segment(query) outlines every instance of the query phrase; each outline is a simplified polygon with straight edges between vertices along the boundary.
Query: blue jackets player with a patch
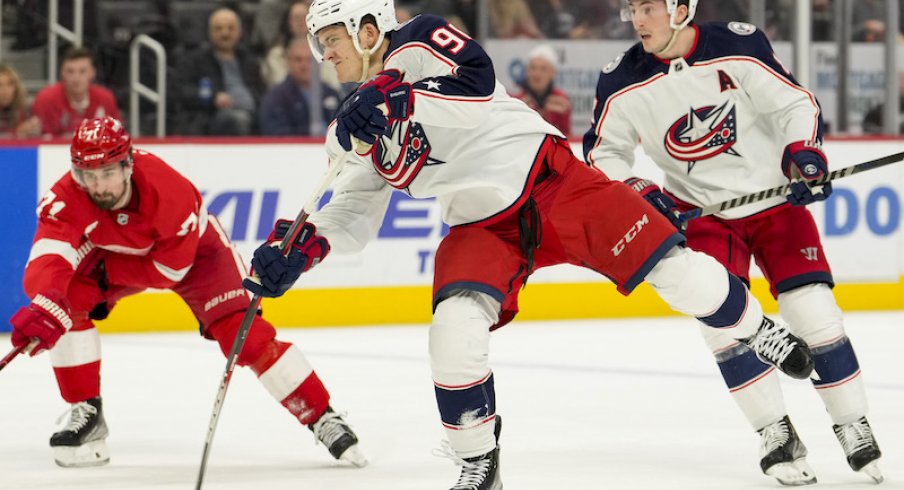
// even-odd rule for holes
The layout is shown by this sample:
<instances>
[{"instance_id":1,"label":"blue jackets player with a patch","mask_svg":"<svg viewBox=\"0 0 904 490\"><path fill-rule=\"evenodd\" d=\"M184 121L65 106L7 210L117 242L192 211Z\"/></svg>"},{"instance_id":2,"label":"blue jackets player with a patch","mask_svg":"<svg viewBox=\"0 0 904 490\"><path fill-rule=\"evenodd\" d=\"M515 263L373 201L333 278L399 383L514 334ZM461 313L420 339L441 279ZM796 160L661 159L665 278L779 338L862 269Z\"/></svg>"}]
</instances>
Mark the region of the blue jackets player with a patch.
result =
<instances>
[{"instance_id":1,"label":"blue jackets player with a patch","mask_svg":"<svg viewBox=\"0 0 904 490\"><path fill-rule=\"evenodd\" d=\"M334 195L329 205L310 218L335 250L346 252L357 251L376 234L393 188L398 188L417 198L438 197L444 221L453 226L483 220L509 208L523 193L531 168L542 142L547 135L563 135L522 102L509 96L500 82L495 78L491 59L480 46L439 16L420 15L391 32L389 48L384 58L384 70L399 70L413 87L415 111L408 120L394 122L389 134L380 138L371 155L351 155L334 185ZM328 131L326 148L333 160L343 152L332 124ZM371 223L371 227L349 227L348 223L359 223L363 218ZM372 234L359 237L365 228Z\"/></svg>"},{"instance_id":2,"label":"blue jackets player with a patch","mask_svg":"<svg viewBox=\"0 0 904 490\"><path fill-rule=\"evenodd\" d=\"M623 180L633 175L634 151L638 144L665 172L665 189L682 200L697 206L723 201L787 183L780 167L785 146L795 141L822 141L823 127L819 105L814 95L799 85L778 59L765 35L750 24L733 22L691 25L697 31L696 44L687 56L669 61L644 52L640 42L607 65L600 73L592 126L584 138L584 158L605 172L610 178ZM785 198L780 196L754 204L725 211L716 215L728 219L744 217L786 202Z\"/></svg>"}]
</instances>

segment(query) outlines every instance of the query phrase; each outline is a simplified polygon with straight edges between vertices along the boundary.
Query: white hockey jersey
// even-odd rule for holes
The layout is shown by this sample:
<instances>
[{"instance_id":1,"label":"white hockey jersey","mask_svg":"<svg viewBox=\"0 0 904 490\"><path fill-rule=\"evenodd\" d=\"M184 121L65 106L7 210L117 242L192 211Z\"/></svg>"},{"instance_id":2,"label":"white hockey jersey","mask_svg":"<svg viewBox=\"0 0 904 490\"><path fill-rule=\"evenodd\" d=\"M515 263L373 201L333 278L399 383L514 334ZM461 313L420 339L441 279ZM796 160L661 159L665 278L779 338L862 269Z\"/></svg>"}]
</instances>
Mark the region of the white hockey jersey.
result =
<instances>
[{"instance_id":1,"label":"white hockey jersey","mask_svg":"<svg viewBox=\"0 0 904 490\"><path fill-rule=\"evenodd\" d=\"M380 138L371 154L365 157L353 154L335 182L332 200L310 218L329 241L334 251L348 253L358 251L377 234L393 188L399 189L416 198L437 197L446 223L452 226L481 221L507 210L523 192L531 168L546 134L563 136L520 100L512 98L495 78L492 62L481 46L440 17L421 14L391 33L389 48L384 59L384 69L398 69L412 86L414 95L414 111L409 120L393 124L390 134ZM326 145L331 160L343 153L335 134L335 123L328 130Z\"/></svg>"},{"instance_id":2,"label":"white hockey jersey","mask_svg":"<svg viewBox=\"0 0 904 490\"><path fill-rule=\"evenodd\" d=\"M584 137L584 160L602 170L611 178L623 180L633 175L634 151L638 143L665 174L664 188L682 200L700 207L788 183L780 168L785 145L798 141L821 141L823 129L820 108L813 94L800 86L775 55L767 37L750 24L733 22L692 25L697 32L696 43L687 57L668 61L644 52L639 42L606 66L599 77L592 127ZM716 216L728 219L744 217L785 202L783 197L775 198L725 211Z\"/></svg>"}]
</instances>

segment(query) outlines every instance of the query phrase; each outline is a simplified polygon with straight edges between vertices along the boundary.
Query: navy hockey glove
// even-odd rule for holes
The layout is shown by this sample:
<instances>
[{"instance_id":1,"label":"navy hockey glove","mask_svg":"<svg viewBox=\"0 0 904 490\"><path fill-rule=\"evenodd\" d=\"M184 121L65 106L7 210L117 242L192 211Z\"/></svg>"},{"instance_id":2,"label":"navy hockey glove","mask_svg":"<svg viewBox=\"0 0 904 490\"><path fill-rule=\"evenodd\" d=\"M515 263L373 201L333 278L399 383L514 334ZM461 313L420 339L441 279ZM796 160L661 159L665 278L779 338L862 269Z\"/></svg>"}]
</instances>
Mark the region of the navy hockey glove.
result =
<instances>
[{"instance_id":1,"label":"navy hockey glove","mask_svg":"<svg viewBox=\"0 0 904 490\"><path fill-rule=\"evenodd\" d=\"M401 73L397 70L382 71L378 76L362 85L343 105L336 118L337 122L336 133L341 146L347 151L352 149L351 136L369 145L373 145L378 137L386 133L393 121L400 120L407 120L413 112L414 99L411 84L403 82ZM385 106L386 114L381 110L380 105Z\"/></svg>"},{"instance_id":2,"label":"navy hockey glove","mask_svg":"<svg viewBox=\"0 0 904 490\"><path fill-rule=\"evenodd\" d=\"M380 72L375 78L365 83L359 88L359 92L378 92L383 99L379 102L386 105L386 115L390 124L394 121L408 119L414 111L414 97L411 84L402 81L403 77L402 73L398 70L393 69Z\"/></svg>"},{"instance_id":3,"label":"navy hockey glove","mask_svg":"<svg viewBox=\"0 0 904 490\"><path fill-rule=\"evenodd\" d=\"M255 250L252 260L252 277L243 279L243 286L256 295L267 297L278 297L284 294L297 280L302 273L309 270L325 258L330 249L327 239L316 234L316 225L307 222L303 224L287 257L277 247L293 222L287 220L278 220L267 241Z\"/></svg>"},{"instance_id":4,"label":"navy hockey glove","mask_svg":"<svg viewBox=\"0 0 904 490\"><path fill-rule=\"evenodd\" d=\"M679 232L684 233L687 227L687 222L681 217L681 213L677 205L674 200L663 192L658 185L649 180L636 177L631 177L624 182L637 192L660 213L666 217L676 228Z\"/></svg>"},{"instance_id":5,"label":"navy hockey glove","mask_svg":"<svg viewBox=\"0 0 904 490\"><path fill-rule=\"evenodd\" d=\"M800 206L808 205L814 202L825 200L832 192L832 184L828 183L811 189L807 184L807 181L817 180L825 176L828 172L827 159L817 143L802 141L789 144L784 151L782 161L782 170L786 177L791 181L790 192L787 196L787 200L793 205Z\"/></svg>"}]
</instances>

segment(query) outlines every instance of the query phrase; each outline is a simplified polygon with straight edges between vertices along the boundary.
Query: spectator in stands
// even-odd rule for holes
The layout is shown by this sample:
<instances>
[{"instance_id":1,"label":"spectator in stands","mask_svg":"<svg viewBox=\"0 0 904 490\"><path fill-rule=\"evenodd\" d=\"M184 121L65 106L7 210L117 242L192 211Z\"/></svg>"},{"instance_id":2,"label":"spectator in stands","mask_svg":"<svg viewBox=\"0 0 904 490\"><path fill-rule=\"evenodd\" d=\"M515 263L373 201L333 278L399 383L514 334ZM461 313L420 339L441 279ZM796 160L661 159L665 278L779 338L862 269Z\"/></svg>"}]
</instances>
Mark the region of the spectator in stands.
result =
<instances>
[{"instance_id":1,"label":"spectator in stands","mask_svg":"<svg viewBox=\"0 0 904 490\"><path fill-rule=\"evenodd\" d=\"M423 13L437 15L443 17L453 25L471 36L477 36L477 0L425 0L412 4L405 4L413 13ZM415 11L414 9L416 3L420 8ZM396 2L397 6L403 2Z\"/></svg>"},{"instance_id":2,"label":"spectator in stands","mask_svg":"<svg viewBox=\"0 0 904 490\"><path fill-rule=\"evenodd\" d=\"M284 81L288 72L286 62L287 46L295 38L306 38L308 33L306 19L309 8L309 0L295 0L288 7L284 15L284 20L280 26L279 32L271 46L269 46L264 60L262 64L262 74L268 87L272 87Z\"/></svg>"},{"instance_id":3,"label":"spectator in stands","mask_svg":"<svg viewBox=\"0 0 904 490\"><path fill-rule=\"evenodd\" d=\"M852 36L853 41L858 42L878 42L884 40L885 24L883 20L885 16L885 6L883 0L859 0L853 3L852 12L853 31Z\"/></svg>"},{"instance_id":4,"label":"spectator in stands","mask_svg":"<svg viewBox=\"0 0 904 490\"><path fill-rule=\"evenodd\" d=\"M864 117L862 124L862 128L865 133L874 134L881 134L885 132L884 121L884 103L879 103L868 111ZM899 74L899 92L900 96L899 105L899 134L904 134L904 71Z\"/></svg>"},{"instance_id":5,"label":"spectator in stands","mask_svg":"<svg viewBox=\"0 0 904 490\"><path fill-rule=\"evenodd\" d=\"M287 55L288 74L284 81L267 92L261 105L259 123L262 135L277 136L308 136L325 134L326 123L332 120L340 101L340 94L322 82L318 87L313 84L315 71L312 53L306 38L295 38L289 43ZM316 111L315 105L319 99L319 113L311 114ZM312 124L315 120L319 123L316 128Z\"/></svg>"},{"instance_id":6,"label":"spectator in stands","mask_svg":"<svg viewBox=\"0 0 904 490\"><path fill-rule=\"evenodd\" d=\"M530 107L539 113L548 122L557 128L567 137L571 134L571 121L572 107L568 95L554 85L558 62L556 52L548 45L539 45L529 53L525 80L519 84L522 92L512 95L523 101Z\"/></svg>"},{"instance_id":7,"label":"spectator in stands","mask_svg":"<svg viewBox=\"0 0 904 490\"><path fill-rule=\"evenodd\" d=\"M291 0L260 0L258 5L250 38L250 46L258 53L263 54L271 47L275 44L284 24L283 21L286 12L294 2ZM310 1L306 2L309 6Z\"/></svg>"},{"instance_id":8,"label":"spectator in stands","mask_svg":"<svg viewBox=\"0 0 904 490\"><path fill-rule=\"evenodd\" d=\"M253 134L256 130L256 117L258 105L265 88L259 63L253 55L239 45L242 33L238 15L230 8L221 8L214 11L209 18L208 34L210 45L201 48L183 59L177 71L177 82L173 87L175 102L180 111L174 118L180 134L241 136Z\"/></svg>"},{"instance_id":9,"label":"spectator in stands","mask_svg":"<svg viewBox=\"0 0 904 490\"><path fill-rule=\"evenodd\" d=\"M395 13L397 22L398 21L401 25L412 19L416 14L413 13L413 8L408 6L402 5L396 5Z\"/></svg>"},{"instance_id":10,"label":"spectator in stands","mask_svg":"<svg viewBox=\"0 0 904 490\"><path fill-rule=\"evenodd\" d=\"M504 39L521 38L542 38L543 36L525 0L488 0L490 22L492 27L490 35L496 38Z\"/></svg>"},{"instance_id":11,"label":"spectator in stands","mask_svg":"<svg viewBox=\"0 0 904 490\"><path fill-rule=\"evenodd\" d=\"M111 116L121 120L120 112L113 93L108 89L94 83L96 72L91 51L82 47L73 47L66 51L62 61L59 74L60 81L44 88L36 95L32 108L33 113L39 120L44 137L71 137L84 119Z\"/></svg>"},{"instance_id":12,"label":"spectator in stands","mask_svg":"<svg viewBox=\"0 0 904 490\"><path fill-rule=\"evenodd\" d=\"M274 45L270 47L262 64L262 75L269 89L283 82L288 74L287 59L288 44L295 38L306 39L308 33L306 19L309 8L309 0L294 0L287 8L281 30L275 41ZM334 66L330 63L320 63L314 65L314 71L319 70L320 80L337 92L343 92Z\"/></svg>"},{"instance_id":13,"label":"spectator in stands","mask_svg":"<svg viewBox=\"0 0 904 490\"><path fill-rule=\"evenodd\" d=\"M531 2L531 9L541 31L546 38L557 39L590 39L606 37L602 27L606 22L608 16L606 3L599 0L543 0ZM619 13L616 9L615 16L620 17Z\"/></svg>"},{"instance_id":14,"label":"spectator in stands","mask_svg":"<svg viewBox=\"0 0 904 490\"><path fill-rule=\"evenodd\" d=\"M40 135L40 124L37 118L29 115L29 109L27 103L27 94L17 72L10 65L0 64L0 139L32 138Z\"/></svg>"}]
</instances>

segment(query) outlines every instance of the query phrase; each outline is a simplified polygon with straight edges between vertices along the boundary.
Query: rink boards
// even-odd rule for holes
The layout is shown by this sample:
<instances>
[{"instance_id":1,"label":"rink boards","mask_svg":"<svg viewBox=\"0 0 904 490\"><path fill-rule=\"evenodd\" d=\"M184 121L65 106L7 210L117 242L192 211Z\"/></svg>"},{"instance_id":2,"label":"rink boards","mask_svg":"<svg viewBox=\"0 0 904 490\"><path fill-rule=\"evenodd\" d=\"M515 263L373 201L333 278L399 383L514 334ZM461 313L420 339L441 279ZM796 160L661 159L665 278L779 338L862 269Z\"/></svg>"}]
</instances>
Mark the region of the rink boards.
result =
<instances>
[{"instance_id":1,"label":"rink boards","mask_svg":"<svg viewBox=\"0 0 904 490\"><path fill-rule=\"evenodd\" d=\"M446 231L436 200L415 200L400 192L395 193L377 239L361 253L348 257L335 254L307 275L282 299L264 302L264 314L278 325L345 325L420 322L429 321L433 252ZM319 182L326 165L326 155L317 141L247 140L183 141L137 145L159 155L197 184L210 211L217 215L247 262L256 246L265 238L276 217L294 217ZM837 294L843 309L904 309L904 245L902 241L901 220L904 173L898 164L836 182L834 195L827 202L811 206L823 235L826 251L838 283ZM34 228L34 208L41 195L68 169L68 146L47 144L36 147L0 147L0 160L6 175L0 199L4 213L4 236L0 244L0 291L7 299L0 307L0 317L7 318L26 301L20 283ZM621 297L606 279L576 267L562 266L538 271L522 294L522 319L560 319L665 315L671 311L644 285L628 298ZM172 292L150 292L123 300L101 327L104 331L185 330L197 327L191 313ZM901 151L904 145L896 140L829 141L825 148L834 169ZM656 178L660 173L638 152L638 174ZM754 279L754 291L772 305L763 279Z\"/></svg>"}]
</instances>

